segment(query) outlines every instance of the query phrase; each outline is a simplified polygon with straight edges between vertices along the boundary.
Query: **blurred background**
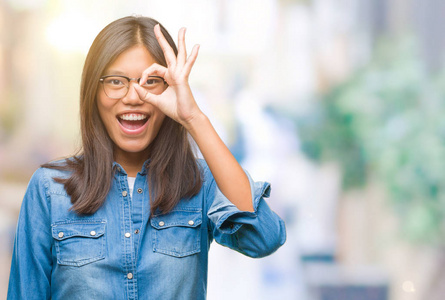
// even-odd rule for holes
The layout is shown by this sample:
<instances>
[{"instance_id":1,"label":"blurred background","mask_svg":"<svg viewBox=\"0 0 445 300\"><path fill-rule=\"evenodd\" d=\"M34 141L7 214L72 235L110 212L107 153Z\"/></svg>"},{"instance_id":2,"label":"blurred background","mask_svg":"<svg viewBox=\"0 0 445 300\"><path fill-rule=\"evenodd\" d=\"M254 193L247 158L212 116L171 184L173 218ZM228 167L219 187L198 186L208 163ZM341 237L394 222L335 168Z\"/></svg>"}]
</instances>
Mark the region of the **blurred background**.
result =
<instances>
[{"instance_id":1,"label":"blurred background","mask_svg":"<svg viewBox=\"0 0 445 300\"><path fill-rule=\"evenodd\" d=\"M181 26L187 27L188 48L199 42L201 49L190 79L196 99L236 157L256 180L272 182L272 194L267 203L286 221L288 238L286 244L271 256L260 260L250 259L216 244L212 245L210 253L208 299L390 300L442 300L445 293L445 169L439 163L445 159L445 83L444 54L445 2L440 0L190 0L138 1L0 0L0 240L0 298L6 298L12 246L19 209L30 175L44 162L73 154L80 147L78 102L81 71L86 54L94 38L101 29L115 19L133 14L153 17L162 23L175 38Z\"/></svg>"}]
</instances>

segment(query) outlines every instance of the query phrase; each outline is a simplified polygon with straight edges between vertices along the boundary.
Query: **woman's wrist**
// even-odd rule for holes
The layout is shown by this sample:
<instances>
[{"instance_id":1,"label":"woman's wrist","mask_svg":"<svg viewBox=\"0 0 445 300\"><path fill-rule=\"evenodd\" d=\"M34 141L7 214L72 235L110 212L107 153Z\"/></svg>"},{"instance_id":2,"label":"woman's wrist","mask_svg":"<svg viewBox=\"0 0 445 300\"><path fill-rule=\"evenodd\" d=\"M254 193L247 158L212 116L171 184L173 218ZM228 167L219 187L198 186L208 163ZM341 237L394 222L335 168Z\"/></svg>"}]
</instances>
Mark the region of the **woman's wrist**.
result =
<instances>
[{"instance_id":1,"label":"woman's wrist","mask_svg":"<svg viewBox=\"0 0 445 300\"><path fill-rule=\"evenodd\" d=\"M182 123L182 124L187 131L192 135L192 137L209 122L209 121L206 115L200 110L193 117Z\"/></svg>"}]
</instances>

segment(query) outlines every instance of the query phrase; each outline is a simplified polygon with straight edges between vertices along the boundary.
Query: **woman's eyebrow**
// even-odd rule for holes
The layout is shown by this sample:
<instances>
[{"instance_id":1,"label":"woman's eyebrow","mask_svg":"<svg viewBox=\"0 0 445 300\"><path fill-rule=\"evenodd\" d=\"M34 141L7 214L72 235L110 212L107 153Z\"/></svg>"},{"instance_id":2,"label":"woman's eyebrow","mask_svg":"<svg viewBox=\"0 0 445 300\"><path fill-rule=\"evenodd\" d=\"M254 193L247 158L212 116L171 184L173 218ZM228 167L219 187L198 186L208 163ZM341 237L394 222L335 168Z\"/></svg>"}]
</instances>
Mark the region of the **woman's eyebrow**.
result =
<instances>
[{"instance_id":1,"label":"woman's eyebrow","mask_svg":"<svg viewBox=\"0 0 445 300\"><path fill-rule=\"evenodd\" d=\"M125 73L121 71L115 70L106 70L105 73L106 75L104 76L111 75L125 75Z\"/></svg>"}]
</instances>

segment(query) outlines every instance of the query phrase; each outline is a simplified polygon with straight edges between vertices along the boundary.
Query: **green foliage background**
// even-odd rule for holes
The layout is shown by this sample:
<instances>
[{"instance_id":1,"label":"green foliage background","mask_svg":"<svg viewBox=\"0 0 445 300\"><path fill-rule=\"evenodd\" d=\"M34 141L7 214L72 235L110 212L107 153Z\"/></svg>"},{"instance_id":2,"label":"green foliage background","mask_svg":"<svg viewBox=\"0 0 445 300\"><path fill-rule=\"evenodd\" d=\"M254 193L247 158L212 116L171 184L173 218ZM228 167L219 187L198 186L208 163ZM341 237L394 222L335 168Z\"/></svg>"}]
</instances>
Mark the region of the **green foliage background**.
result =
<instances>
[{"instance_id":1,"label":"green foliage background","mask_svg":"<svg viewBox=\"0 0 445 300\"><path fill-rule=\"evenodd\" d=\"M298 125L303 151L311 158L318 161L337 161L341 164L344 174L344 189L363 187L371 177L376 178L385 189L401 221L402 233L410 240L416 242L442 243L444 230L445 200L445 169L443 165L445 158L445 73L430 75L423 65L413 40L406 39L402 41L385 40L376 48L373 58L369 64L357 72L347 81L333 89L319 100L309 115L298 120Z\"/></svg>"}]
</instances>

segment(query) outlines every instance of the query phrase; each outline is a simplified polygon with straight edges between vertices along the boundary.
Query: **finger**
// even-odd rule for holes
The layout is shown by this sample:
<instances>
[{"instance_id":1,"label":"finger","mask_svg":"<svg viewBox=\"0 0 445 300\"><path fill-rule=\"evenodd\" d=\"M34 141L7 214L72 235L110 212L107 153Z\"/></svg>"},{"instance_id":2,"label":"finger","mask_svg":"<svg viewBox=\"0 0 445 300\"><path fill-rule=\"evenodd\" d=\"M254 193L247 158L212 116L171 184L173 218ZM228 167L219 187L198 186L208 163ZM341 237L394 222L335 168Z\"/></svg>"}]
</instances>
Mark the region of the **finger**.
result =
<instances>
[{"instance_id":1,"label":"finger","mask_svg":"<svg viewBox=\"0 0 445 300\"><path fill-rule=\"evenodd\" d=\"M158 23L156 26L155 24L154 30L156 37L162 49L168 66L177 64L176 63L176 58L175 54L173 50L165 38L161 31L160 26Z\"/></svg>"},{"instance_id":2,"label":"finger","mask_svg":"<svg viewBox=\"0 0 445 300\"><path fill-rule=\"evenodd\" d=\"M168 69L156 63L153 63L151 66L143 71L139 84L142 84L147 81L147 80L149 76L159 76L163 78L165 78L166 72L167 74Z\"/></svg>"},{"instance_id":3,"label":"finger","mask_svg":"<svg viewBox=\"0 0 445 300\"><path fill-rule=\"evenodd\" d=\"M181 28L178 34L178 50L177 65L183 66L186 60L187 55L185 41L185 36L186 28L182 27L184 28Z\"/></svg>"},{"instance_id":4,"label":"finger","mask_svg":"<svg viewBox=\"0 0 445 300\"><path fill-rule=\"evenodd\" d=\"M134 85L134 87L139 97L142 101L146 102L155 106L157 106L158 102L159 102L158 97L159 99L158 95L150 93L150 92L138 85Z\"/></svg>"},{"instance_id":5,"label":"finger","mask_svg":"<svg viewBox=\"0 0 445 300\"><path fill-rule=\"evenodd\" d=\"M189 75L194 64L196 60L200 46L201 45L195 45L193 48L191 53L184 67L184 71L187 76Z\"/></svg>"}]
</instances>

